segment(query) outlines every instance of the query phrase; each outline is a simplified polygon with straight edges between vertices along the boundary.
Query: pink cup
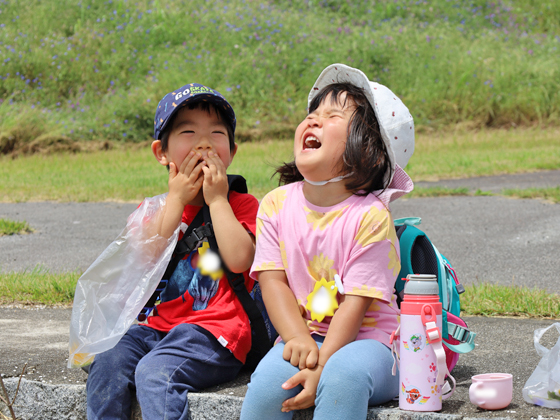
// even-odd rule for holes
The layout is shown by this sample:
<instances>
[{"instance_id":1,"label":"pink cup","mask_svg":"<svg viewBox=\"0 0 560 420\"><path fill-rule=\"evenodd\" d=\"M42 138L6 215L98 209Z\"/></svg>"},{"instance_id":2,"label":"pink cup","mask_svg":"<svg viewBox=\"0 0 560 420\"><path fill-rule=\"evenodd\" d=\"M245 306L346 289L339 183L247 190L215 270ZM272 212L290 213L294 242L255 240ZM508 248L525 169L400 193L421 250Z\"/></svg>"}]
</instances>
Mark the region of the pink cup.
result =
<instances>
[{"instance_id":1,"label":"pink cup","mask_svg":"<svg viewBox=\"0 0 560 420\"><path fill-rule=\"evenodd\" d=\"M511 403L513 387L512 375L505 373L489 373L485 374L476 375L472 377L472 384L469 389L469 396L472 403L483 409L490 410L497 410L505 408Z\"/></svg>"}]
</instances>

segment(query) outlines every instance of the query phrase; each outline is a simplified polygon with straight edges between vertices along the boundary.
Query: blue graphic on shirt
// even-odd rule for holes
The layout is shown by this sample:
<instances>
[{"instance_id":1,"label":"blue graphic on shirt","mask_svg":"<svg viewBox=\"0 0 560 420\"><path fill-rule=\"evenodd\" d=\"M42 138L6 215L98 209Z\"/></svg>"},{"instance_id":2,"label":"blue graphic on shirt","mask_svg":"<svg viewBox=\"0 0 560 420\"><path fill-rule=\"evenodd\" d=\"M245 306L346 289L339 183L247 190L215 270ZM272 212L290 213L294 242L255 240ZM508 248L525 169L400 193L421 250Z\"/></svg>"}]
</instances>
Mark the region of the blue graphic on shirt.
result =
<instances>
[{"instance_id":1,"label":"blue graphic on shirt","mask_svg":"<svg viewBox=\"0 0 560 420\"><path fill-rule=\"evenodd\" d=\"M216 294L219 284L219 279L215 281L209 276L201 275L199 268L193 269L191 262L193 253L192 252L187 259L180 260L166 287L161 294L160 298L162 302L173 300L181 296L187 291L194 300L193 305L193 310L203 310L207 308L209 300Z\"/></svg>"}]
</instances>

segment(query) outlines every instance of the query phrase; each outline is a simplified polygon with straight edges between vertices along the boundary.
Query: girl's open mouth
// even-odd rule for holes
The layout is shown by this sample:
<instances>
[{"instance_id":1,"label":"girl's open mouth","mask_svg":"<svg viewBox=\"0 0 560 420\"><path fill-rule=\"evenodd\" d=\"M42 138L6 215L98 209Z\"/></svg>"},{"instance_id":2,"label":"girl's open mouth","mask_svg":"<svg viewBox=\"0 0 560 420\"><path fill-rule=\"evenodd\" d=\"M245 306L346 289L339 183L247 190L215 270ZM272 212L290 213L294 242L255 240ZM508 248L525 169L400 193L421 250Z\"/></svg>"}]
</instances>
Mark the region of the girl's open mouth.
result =
<instances>
[{"instance_id":1,"label":"girl's open mouth","mask_svg":"<svg viewBox=\"0 0 560 420\"><path fill-rule=\"evenodd\" d=\"M317 149L321 147L321 143L319 139L316 137L312 135L309 136L304 139L303 150L313 149Z\"/></svg>"}]
</instances>

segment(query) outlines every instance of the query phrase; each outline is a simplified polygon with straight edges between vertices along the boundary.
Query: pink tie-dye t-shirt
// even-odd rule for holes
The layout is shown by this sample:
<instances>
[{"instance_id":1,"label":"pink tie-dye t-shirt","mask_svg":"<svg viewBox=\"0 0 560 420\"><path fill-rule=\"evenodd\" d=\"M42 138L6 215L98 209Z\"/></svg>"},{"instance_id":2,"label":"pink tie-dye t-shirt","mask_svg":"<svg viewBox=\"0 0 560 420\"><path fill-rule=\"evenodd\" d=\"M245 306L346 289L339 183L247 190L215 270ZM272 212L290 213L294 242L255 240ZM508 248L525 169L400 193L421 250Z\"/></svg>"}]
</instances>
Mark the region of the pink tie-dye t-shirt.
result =
<instances>
[{"instance_id":1,"label":"pink tie-dye t-shirt","mask_svg":"<svg viewBox=\"0 0 560 420\"><path fill-rule=\"evenodd\" d=\"M374 339L388 346L391 333L397 329L399 312L394 291L395 280L400 270L399 246L391 214L385 205L373 194L362 196L353 195L342 202L330 207L317 207L306 200L302 192L303 181L280 187L267 194L261 202L257 218L256 253L250 276L256 279L259 271L284 270L291 288L297 300L302 316L305 320L311 333L326 335L332 316L327 315L335 312L341 296L339 292L335 293L333 285L342 283L344 294L374 298L367 311L356 339ZM329 313L324 311L322 317L313 312L318 308L324 308L325 304L331 305ZM314 298L322 301L321 305L315 306Z\"/></svg>"}]
</instances>

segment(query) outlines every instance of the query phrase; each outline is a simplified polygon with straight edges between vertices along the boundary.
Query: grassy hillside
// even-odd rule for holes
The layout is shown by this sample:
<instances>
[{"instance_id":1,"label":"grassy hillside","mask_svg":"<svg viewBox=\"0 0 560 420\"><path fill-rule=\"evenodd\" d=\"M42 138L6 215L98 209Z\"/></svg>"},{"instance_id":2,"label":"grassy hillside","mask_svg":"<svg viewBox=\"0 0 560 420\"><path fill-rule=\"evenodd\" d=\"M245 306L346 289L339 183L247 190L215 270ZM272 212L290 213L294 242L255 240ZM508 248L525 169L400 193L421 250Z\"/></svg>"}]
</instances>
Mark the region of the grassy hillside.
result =
<instances>
[{"instance_id":1,"label":"grassy hillside","mask_svg":"<svg viewBox=\"0 0 560 420\"><path fill-rule=\"evenodd\" d=\"M84 0L0 1L0 153L9 153L25 144L30 151L54 143L64 144L73 140L101 140L144 141L152 135L154 109L162 95L189 82L204 83L222 92L233 104L239 119L238 140L289 137L305 112L307 92L323 67L338 61L360 68L373 79L387 85L406 102L421 130L465 123L475 126L497 126L558 124L560 113L560 2L556 0L451 1L383 0L374 1L346 0L182 0Z\"/></svg>"}]
</instances>

